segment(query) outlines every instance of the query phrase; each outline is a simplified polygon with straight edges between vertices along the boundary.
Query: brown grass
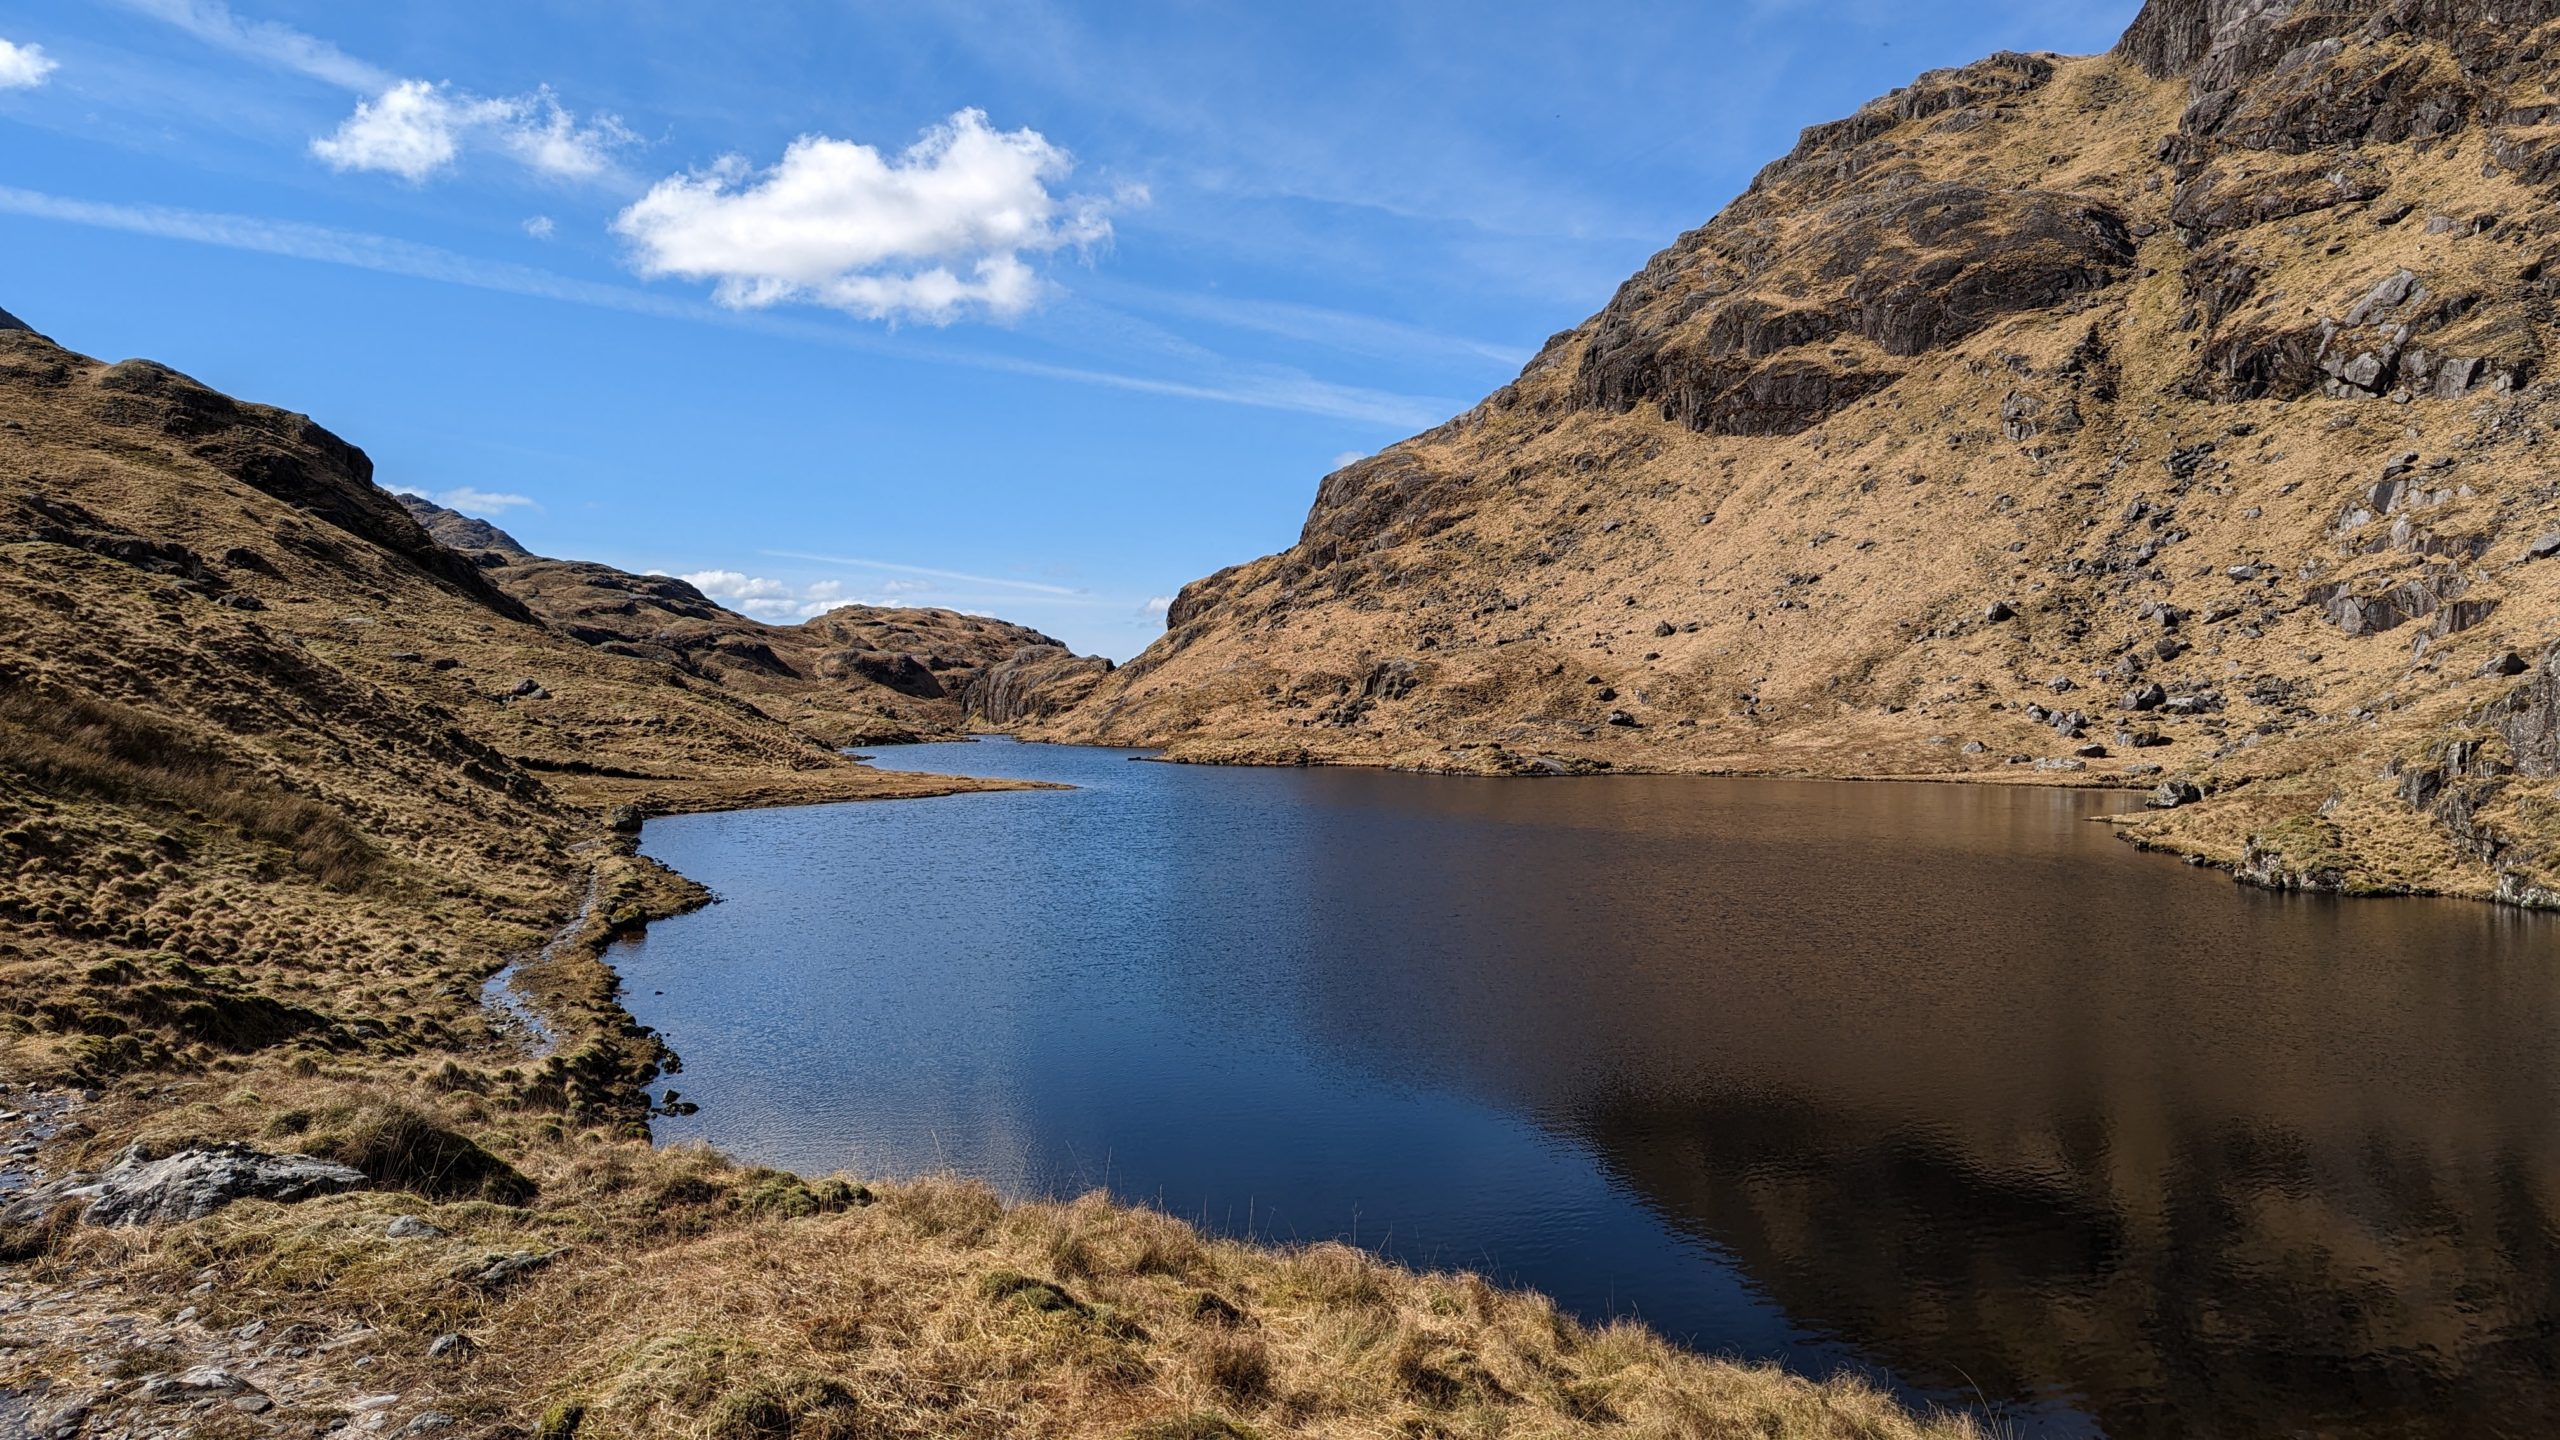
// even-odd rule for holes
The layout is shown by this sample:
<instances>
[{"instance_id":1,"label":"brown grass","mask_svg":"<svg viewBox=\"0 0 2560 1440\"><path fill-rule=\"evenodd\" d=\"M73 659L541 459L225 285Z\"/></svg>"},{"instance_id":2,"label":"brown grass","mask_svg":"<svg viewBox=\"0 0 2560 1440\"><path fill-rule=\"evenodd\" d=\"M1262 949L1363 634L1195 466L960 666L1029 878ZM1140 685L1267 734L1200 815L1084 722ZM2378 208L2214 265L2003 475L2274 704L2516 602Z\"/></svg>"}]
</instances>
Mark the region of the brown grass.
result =
<instances>
[{"instance_id":1,"label":"brown grass","mask_svg":"<svg viewBox=\"0 0 2560 1440\"><path fill-rule=\"evenodd\" d=\"M60 799L96 801L172 818L205 816L276 852L292 869L331 888L357 891L384 874L384 857L338 810L311 796L292 792L206 740L125 705L75 694L44 693L0 672L0 761L35 789Z\"/></svg>"}]
</instances>

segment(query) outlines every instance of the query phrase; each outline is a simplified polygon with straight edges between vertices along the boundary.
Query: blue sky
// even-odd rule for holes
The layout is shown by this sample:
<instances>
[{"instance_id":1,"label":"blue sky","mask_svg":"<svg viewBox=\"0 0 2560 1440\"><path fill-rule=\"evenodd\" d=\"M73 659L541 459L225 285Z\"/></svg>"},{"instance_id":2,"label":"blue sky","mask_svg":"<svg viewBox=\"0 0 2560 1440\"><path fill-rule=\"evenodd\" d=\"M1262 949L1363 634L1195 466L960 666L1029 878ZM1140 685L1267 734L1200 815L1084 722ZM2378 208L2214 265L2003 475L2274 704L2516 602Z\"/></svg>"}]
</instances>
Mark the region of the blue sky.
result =
<instances>
[{"instance_id":1,"label":"blue sky","mask_svg":"<svg viewBox=\"0 0 2560 1440\"><path fill-rule=\"evenodd\" d=\"M0 305L77 350L160 359L233 393L306 411L370 451L381 480L498 520L537 551L691 576L753 614L786 619L840 601L934 604L1004 615L1123 659L1161 630L1161 604L1182 582L1291 543L1322 473L1473 404L1679 232L1704 221L1807 124L1839 116L1922 70L2009 48L2091 52L2113 43L2137 1L1763 0L1735 4L939 3L525 0L353 5L299 0L0 0Z\"/></svg>"}]
</instances>

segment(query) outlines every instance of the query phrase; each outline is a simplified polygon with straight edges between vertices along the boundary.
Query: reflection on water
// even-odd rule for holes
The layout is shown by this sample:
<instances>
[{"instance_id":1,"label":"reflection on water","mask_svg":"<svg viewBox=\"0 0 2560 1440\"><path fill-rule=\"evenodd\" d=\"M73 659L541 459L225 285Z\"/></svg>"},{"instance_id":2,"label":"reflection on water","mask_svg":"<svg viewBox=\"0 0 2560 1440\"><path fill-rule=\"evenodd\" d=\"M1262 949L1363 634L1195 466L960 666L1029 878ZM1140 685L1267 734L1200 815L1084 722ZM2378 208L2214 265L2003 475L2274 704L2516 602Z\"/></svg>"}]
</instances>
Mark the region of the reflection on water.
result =
<instances>
[{"instance_id":1,"label":"reflection on water","mask_svg":"<svg viewBox=\"0 0 2560 1440\"><path fill-rule=\"evenodd\" d=\"M652 821L645 848L728 898L617 951L639 1018L668 1032L702 1113L662 1128L777 1164L886 1174L955 1167L1021 1192L1103 1186L1225 1229L1279 1239L1349 1237L1418 1264L1482 1268L1592 1315L1634 1313L1701 1346L1824 1371L1855 1363L1950 1403L1983 1395L2025 1432L2123 1436L2560 1434L2560 996L2552 922L2475 905L2272 896L2119 845L2086 819L2108 801L2063 791L1642 777L1512 782L1338 771L1216 770L1129 763L1125 753L987 743L884 751L894 767L1060 779L1085 788Z\"/></svg>"}]
</instances>

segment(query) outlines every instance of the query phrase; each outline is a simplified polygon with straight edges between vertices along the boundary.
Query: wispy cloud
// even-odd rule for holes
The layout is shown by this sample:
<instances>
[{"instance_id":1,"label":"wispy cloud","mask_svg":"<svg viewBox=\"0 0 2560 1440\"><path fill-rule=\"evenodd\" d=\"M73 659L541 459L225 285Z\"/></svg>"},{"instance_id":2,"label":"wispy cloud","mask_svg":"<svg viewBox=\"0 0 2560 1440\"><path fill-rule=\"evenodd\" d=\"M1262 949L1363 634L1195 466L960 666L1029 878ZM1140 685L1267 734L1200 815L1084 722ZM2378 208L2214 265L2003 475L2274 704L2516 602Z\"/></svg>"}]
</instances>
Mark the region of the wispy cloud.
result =
<instances>
[{"instance_id":1,"label":"wispy cloud","mask_svg":"<svg viewBox=\"0 0 2560 1440\"><path fill-rule=\"evenodd\" d=\"M1171 397L1327 416L1407 430L1428 427L1455 409L1447 401L1341 385L1298 374L1259 372L1181 381L910 342L843 327L721 309L710 304L565 276L533 267L481 260L441 249L366 233L214 212L90 201L0 185L0 212L389 273L445 283L683 321L748 328L808 343L893 355L911 361L1027 376Z\"/></svg>"},{"instance_id":2,"label":"wispy cloud","mask_svg":"<svg viewBox=\"0 0 2560 1440\"><path fill-rule=\"evenodd\" d=\"M1305 304L1115 284L1088 288L1111 303L1324 346L1342 352L1376 356L1480 359L1515 368L1526 364L1535 352L1525 347L1447 334L1391 320Z\"/></svg>"},{"instance_id":3,"label":"wispy cloud","mask_svg":"<svg viewBox=\"0 0 2560 1440\"><path fill-rule=\"evenodd\" d=\"M276 22L242 20L219 0L119 0L125 8L159 19L216 48L357 93L374 94L388 90L400 80L394 74L351 56L330 43Z\"/></svg>"},{"instance_id":4,"label":"wispy cloud","mask_svg":"<svg viewBox=\"0 0 2560 1440\"><path fill-rule=\"evenodd\" d=\"M53 72L59 68L58 63L47 56L42 46L34 43L18 44L0 38L0 90L33 88L42 85Z\"/></svg>"},{"instance_id":5,"label":"wispy cloud","mask_svg":"<svg viewBox=\"0 0 2560 1440\"><path fill-rule=\"evenodd\" d=\"M766 550L758 553L766 556L949 580L1063 597L1078 597L1090 593L1080 589L1038 582L982 576L968 573L865 558L837 556L789 550Z\"/></svg>"}]
</instances>

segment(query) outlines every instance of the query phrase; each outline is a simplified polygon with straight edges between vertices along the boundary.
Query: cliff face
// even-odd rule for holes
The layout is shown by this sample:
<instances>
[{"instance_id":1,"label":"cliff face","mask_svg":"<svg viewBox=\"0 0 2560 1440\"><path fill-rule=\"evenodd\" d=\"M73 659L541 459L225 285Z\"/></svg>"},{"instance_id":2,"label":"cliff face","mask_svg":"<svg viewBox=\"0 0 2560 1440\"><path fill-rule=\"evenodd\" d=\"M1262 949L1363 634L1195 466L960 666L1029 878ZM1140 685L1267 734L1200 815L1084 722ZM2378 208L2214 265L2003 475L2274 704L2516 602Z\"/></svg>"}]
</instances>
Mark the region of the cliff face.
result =
<instances>
[{"instance_id":1,"label":"cliff face","mask_svg":"<svg viewBox=\"0 0 2560 1440\"><path fill-rule=\"evenodd\" d=\"M2552 872L2560 826L2513 778L2539 764L2509 739L2554 638L2560 498L2543 457L2560 405L2545 375L2560 276L2559 0L2163 0L2106 56L2005 55L1929 76L1803 138L1724 211L1659 254L1589 321L1550 340L1517 380L1452 422L1324 478L1296 546L1184 587L1163 638L1041 735L1168 746L1181 759L1383 763L1492 772L1622 768L1948 775L2162 785L2164 802L2205 797L2136 828L2274 883L2532 896Z\"/></svg>"}]
</instances>

